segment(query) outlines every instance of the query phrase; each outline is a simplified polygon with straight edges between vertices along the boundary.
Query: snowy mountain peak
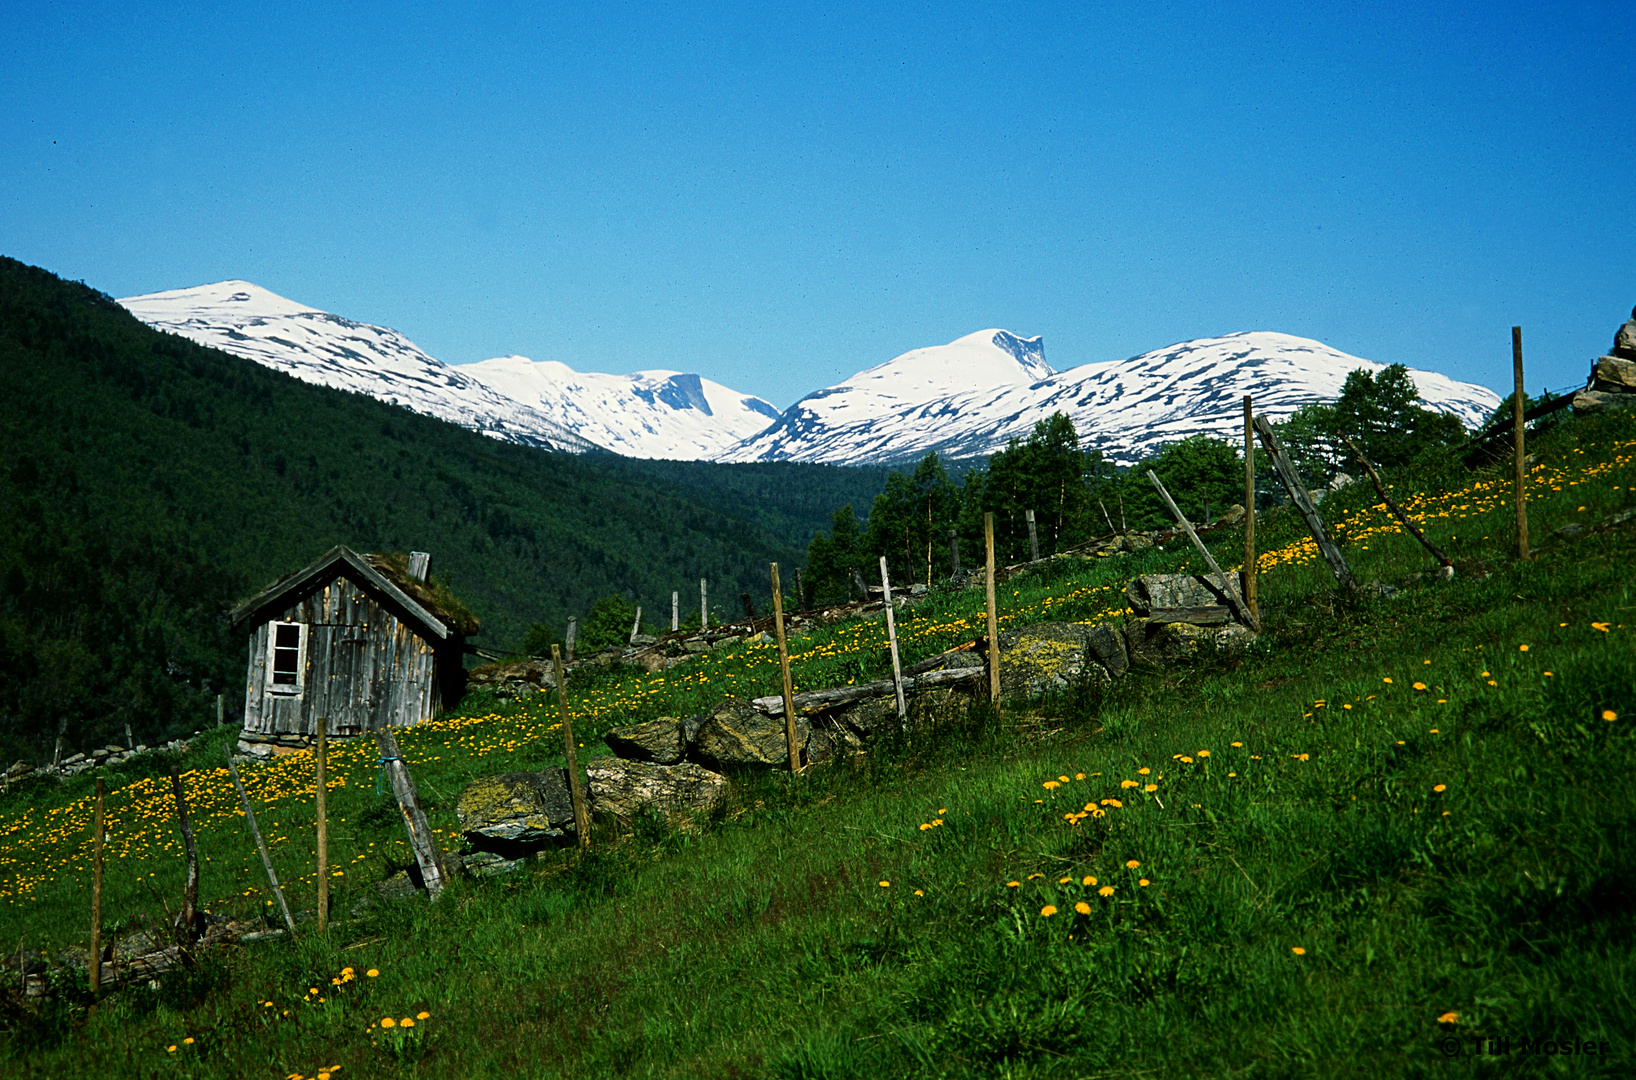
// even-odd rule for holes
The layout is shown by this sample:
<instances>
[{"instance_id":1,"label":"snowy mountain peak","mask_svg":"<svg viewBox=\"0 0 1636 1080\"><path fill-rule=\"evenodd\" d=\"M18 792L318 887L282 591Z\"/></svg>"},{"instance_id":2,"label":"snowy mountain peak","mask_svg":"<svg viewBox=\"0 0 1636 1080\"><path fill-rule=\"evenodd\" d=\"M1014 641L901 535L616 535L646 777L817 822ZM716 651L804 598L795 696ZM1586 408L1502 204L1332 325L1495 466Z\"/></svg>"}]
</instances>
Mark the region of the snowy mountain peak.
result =
<instances>
[{"instance_id":1,"label":"snowy mountain peak","mask_svg":"<svg viewBox=\"0 0 1636 1080\"><path fill-rule=\"evenodd\" d=\"M966 335L945 345L915 349L852 376L842 385L868 394L902 399L923 396L932 387L944 391L1037 381L1054 373L1044 360L1043 338L1022 338L1005 330L992 328Z\"/></svg>"},{"instance_id":2,"label":"snowy mountain peak","mask_svg":"<svg viewBox=\"0 0 1636 1080\"><path fill-rule=\"evenodd\" d=\"M319 311L288 299L247 281L231 280L190 288L154 293L120 302L129 308L132 302L140 302L144 312L171 322L185 321L194 318L208 320L218 318L227 311L238 319L271 318L296 315L322 315ZM138 315L149 322L147 315Z\"/></svg>"}]
</instances>

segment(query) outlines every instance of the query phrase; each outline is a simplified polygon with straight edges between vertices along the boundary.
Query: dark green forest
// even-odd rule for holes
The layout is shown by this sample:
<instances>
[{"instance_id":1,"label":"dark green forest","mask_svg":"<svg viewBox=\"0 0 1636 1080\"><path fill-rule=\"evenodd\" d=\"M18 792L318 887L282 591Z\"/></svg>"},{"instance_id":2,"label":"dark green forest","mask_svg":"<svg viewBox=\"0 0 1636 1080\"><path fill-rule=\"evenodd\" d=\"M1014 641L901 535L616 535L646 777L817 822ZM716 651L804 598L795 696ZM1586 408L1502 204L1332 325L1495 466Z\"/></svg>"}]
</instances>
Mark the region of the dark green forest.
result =
<instances>
[{"instance_id":1,"label":"dark green forest","mask_svg":"<svg viewBox=\"0 0 1636 1080\"><path fill-rule=\"evenodd\" d=\"M60 733L71 748L106 743L129 723L138 741L152 742L213 719L215 694L225 692L230 718L241 708L245 642L228 628L224 615L234 602L341 542L362 551L429 550L433 569L483 620L477 645L517 649L535 622L558 628L605 596L618 596L668 619L670 591L696 598L700 576L727 612L745 591L766 602L768 562L799 566L808 541L838 504L866 504L880 488L885 471L791 464L717 465L555 454L504 443L367 397L319 387L146 327L104 294L11 259L0 258L0 521L0 753L39 757Z\"/></svg>"}]
</instances>

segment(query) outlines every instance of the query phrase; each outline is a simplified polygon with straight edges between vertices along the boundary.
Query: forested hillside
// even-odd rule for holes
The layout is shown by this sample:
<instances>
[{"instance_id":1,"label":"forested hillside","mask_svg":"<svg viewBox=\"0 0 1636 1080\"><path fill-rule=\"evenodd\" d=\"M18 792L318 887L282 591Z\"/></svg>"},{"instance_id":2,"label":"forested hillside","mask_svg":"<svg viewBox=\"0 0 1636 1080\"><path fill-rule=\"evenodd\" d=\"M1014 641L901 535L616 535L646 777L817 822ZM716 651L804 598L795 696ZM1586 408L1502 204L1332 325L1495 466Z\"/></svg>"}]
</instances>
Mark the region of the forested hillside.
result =
<instances>
[{"instance_id":1,"label":"forested hillside","mask_svg":"<svg viewBox=\"0 0 1636 1080\"><path fill-rule=\"evenodd\" d=\"M427 550L433 567L482 618L481 645L514 648L536 620L556 627L603 595L619 594L667 617L672 588L695 598L697 578L708 577L725 610L745 590L765 600L768 561L799 564L808 540L838 503L866 503L882 482L878 471L825 467L639 463L551 454L508 444L368 398L310 385L144 326L101 292L0 257L0 512L9 526L0 533L0 752L42 754L60 731L71 746L105 741L130 723L139 741L200 724L225 688L230 714L240 706L244 643L224 622L232 602L341 542L361 550Z\"/></svg>"}]
</instances>

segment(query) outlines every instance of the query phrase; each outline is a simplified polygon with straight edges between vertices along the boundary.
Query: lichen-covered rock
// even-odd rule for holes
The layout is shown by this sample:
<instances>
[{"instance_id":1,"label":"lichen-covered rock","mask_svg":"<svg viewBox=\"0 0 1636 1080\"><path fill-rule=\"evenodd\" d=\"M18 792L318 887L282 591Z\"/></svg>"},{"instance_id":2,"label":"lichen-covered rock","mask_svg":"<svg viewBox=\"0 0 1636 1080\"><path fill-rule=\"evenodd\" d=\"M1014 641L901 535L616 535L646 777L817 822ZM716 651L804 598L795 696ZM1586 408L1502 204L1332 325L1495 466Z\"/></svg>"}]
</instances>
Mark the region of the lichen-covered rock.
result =
<instances>
[{"instance_id":1,"label":"lichen-covered rock","mask_svg":"<svg viewBox=\"0 0 1636 1080\"><path fill-rule=\"evenodd\" d=\"M1129 660L1123 634L1113 627L1102 623L1089 629L1086 636L1087 648L1090 655L1096 659L1112 678L1122 677L1129 668Z\"/></svg>"},{"instance_id":2,"label":"lichen-covered rock","mask_svg":"<svg viewBox=\"0 0 1636 1080\"><path fill-rule=\"evenodd\" d=\"M1127 604L1140 615L1146 615L1156 609L1192 608L1231 604L1228 594L1241 599L1237 575L1225 574L1227 588L1225 592L1213 576L1177 574L1151 574L1139 576L1128 583L1126 590Z\"/></svg>"},{"instance_id":3,"label":"lichen-covered rock","mask_svg":"<svg viewBox=\"0 0 1636 1080\"><path fill-rule=\"evenodd\" d=\"M1257 638L1248 627L1235 623L1217 627L1207 627L1184 623L1152 623L1133 620L1125 625L1126 644L1131 662L1157 667L1197 657L1246 647Z\"/></svg>"},{"instance_id":4,"label":"lichen-covered rock","mask_svg":"<svg viewBox=\"0 0 1636 1080\"><path fill-rule=\"evenodd\" d=\"M1573 397L1571 407L1576 415L1590 415L1632 408L1636 408L1636 393L1628 393L1594 390L1579 390Z\"/></svg>"},{"instance_id":5,"label":"lichen-covered rock","mask_svg":"<svg viewBox=\"0 0 1636 1080\"><path fill-rule=\"evenodd\" d=\"M1065 689L1086 672L1088 627L1072 623L1045 623L1000 633L1000 682L1002 696L1032 697L1051 691ZM1106 677L1099 664L1092 664L1096 671Z\"/></svg>"},{"instance_id":6,"label":"lichen-covered rock","mask_svg":"<svg viewBox=\"0 0 1636 1080\"><path fill-rule=\"evenodd\" d=\"M575 825L565 769L550 768L538 773L516 772L481 778L468 785L458 796L456 811L463 832L476 843L486 840L520 845L537 844L574 833Z\"/></svg>"},{"instance_id":7,"label":"lichen-covered rock","mask_svg":"<svg viewBox=\"0 0 1636 1080\"><path fill-rule=\"evenodd\" d=\"M787 767L789 760L784 719L763 714L744 699L729 699L718 706L698 728L689 745L688 757L713 769L729 767ZM812 731L806 717L797 715L797 747L803 750Z\"/></svg>"},{"instance_id":8,"label":"lichen-covered rock","mask_svg":"<svg viewBox=\"0 0 1636 1080\"><path fill-rule=\"evenodd\" d=\"M1598 359L1593 367L1593 390L1620 392L1626 393L1636 392L1636 360L1624 359L1612 356L1603 356Z\"/></svg>"},{"instance_id":9,"label":"lichen-covered rock","mask_svg":"<svg viewBox=\"0 0 1636 1080\"><path fill-rule=\"evenodd\" d=\"M591 809L598 814L612 814L626 823L649 808L675 823L714 809L727 797L728 783L725 777L691 762L663 765L611 757L598 757L586 762Z\"/></svg>"},{"instance_id":10,"label":"lichen-covered rock","mask_svg":"<svg viewBox=\"0 0 1636 1080\"><path fill-rule=\"evenodd\" d=\"M686 745L684 740L682 723L677 717L661 717L653 721L611 729L603 737L604 741L617 757L637 761L644 761L662 765L672 765L684 759Z\"/></svg>"}]
</instances>

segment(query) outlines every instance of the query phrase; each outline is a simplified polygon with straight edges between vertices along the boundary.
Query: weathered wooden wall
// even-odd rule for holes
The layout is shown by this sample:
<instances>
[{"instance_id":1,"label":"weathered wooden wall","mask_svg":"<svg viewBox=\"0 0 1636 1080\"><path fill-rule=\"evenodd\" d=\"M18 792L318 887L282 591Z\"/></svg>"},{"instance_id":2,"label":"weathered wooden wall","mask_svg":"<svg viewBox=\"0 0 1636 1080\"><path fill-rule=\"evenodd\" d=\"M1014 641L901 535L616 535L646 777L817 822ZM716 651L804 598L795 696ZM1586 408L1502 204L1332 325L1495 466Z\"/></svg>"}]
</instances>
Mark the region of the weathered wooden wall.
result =
<instances>
[{"instance_id":1,"label":"weathered wooden wall","mask_svg":"<svg viewBox=\"0 0 1636 1080\"><path fill-rule=\"evenodd\" d=\"M436 655L431 645L353 581L341 575L292 606L260 622L251 633L244 731L265 734L315 734L317 717L328 717L327 732L343 736L384 727L406 727L436 715L441 706ZM267 689L269 623L273 621L302 623L307 626L304 687L300 695L273 694Z\"/></svg>"}]
</instances>

